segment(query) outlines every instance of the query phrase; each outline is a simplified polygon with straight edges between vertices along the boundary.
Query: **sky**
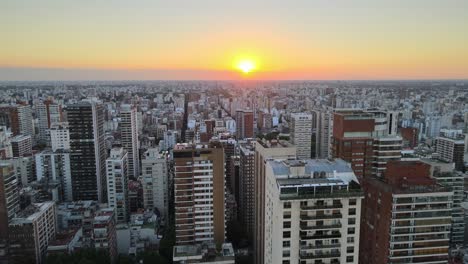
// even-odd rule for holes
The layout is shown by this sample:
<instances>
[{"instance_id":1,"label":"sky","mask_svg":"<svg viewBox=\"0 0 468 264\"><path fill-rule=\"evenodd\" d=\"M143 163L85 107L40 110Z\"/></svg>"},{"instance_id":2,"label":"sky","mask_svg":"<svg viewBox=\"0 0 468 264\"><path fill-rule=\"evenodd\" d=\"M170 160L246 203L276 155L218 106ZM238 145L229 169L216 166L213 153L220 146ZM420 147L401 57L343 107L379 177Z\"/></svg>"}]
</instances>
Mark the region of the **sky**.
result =
<instances>
[{"instance_id":1,"label":"sky","mask_svg":"<svg viewBox=\"0 0 468 264\"><path fill-rule=\"evenodd\" d=\"M305 80L390 79L468 79L468 1L464 0L300 0L239 0L233 1L195 0L79 0L0 0L0 80L139 80L176 79L187 80L210 79L214 80L241 79ZM257 67L253 72L246 74L239 72L235 65L245 59L253 61Z\"/></svg>"}]
</instances>

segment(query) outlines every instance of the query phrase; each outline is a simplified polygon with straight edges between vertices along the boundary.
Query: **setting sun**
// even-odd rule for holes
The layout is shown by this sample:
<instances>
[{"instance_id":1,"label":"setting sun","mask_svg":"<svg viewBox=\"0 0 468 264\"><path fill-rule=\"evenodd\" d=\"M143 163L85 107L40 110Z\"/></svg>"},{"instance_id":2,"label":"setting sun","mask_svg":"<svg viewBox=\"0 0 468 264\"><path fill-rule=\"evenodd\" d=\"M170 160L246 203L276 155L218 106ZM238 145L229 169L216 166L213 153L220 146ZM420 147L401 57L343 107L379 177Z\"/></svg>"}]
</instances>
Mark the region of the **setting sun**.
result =
<instances>
[{"instance_id":1,"label":"setting sun","mask_svg":"<svg viewBox=\"0 0 468 264\"><path fill-rule=\"evenodd\" d=\"M241 70L242 72L246 74L249 73L255 69L255 65L253 61L249 60L243 60L238 63L237 68Z\"/></svg>"}]
</instances>

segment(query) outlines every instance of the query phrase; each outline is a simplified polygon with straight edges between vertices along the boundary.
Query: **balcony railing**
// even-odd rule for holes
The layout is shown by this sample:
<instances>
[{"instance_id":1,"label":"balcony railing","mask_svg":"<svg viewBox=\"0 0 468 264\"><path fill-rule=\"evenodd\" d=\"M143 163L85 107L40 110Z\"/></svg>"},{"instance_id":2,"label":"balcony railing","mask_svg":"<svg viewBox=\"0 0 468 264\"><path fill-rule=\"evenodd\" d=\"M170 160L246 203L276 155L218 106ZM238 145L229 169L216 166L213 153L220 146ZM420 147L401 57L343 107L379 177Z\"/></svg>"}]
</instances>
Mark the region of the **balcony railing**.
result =
<instances>
[{"instance_id":1,"label":"balcony railing","mask_svg":"<svg viewBox=\"0 0 468 264\"><path fill-rule=\"evenodd\" d=\"M301 253L300 256L301 259L314 259L323 258L335 258L340 257L340 253L338 252L328 252L324 253L317 254L307 253Z\"/></svg>"},{"instance_id":2,"label":"balcony railing","mask_svg":"<svg viewBox=\"0 0 468 264\"><path fill-rule=\"evenodd\" d=\"M317 215L313 216L305 215L300 215L300 219L303 220L315 220L332 219L337 219L342 218L342 214L340 213L333 213L335 214L327 215Z\"/></svg>"},{"instance_id":3,"label":"balcony railing","mask_svg":"<svg viewBox=\"0 0 468 264\"><path fill-rule=\"evenodd\" d=\"M323 239L327 239L340 238L341 236L341 234L339 233L335 234L316 234L311 236L305 235L300 235L301 240L310 240Z\"/></svg>"},{"instance_id":4,"label":"balcony railing","mask_svg":"<svg viewBox=\"0 0 468 264\"><path fill-rule=\"evenodd\" d=\"M320 225L310 226L304 223L303 225L301 222L300 227L300 229L303 230L308 230L325 229L338 229L342 227L342 225L341 223L326 225Z\"/></svg>"},{"instance_id":5,"label":"balcony railing","mask_svg":"<svg viewBox=\"0 0 468 264\"><path fill-rule=\"evenodd\" d=\"M329 209L339 209L343 207L344 206L340 203L341 204L324 205L320 205L308 206L301 205L301 209L304 210L312 210Z\"/></svg>"},{"instance_id":6,"label":"balcony railing","mask_svg":"<svg viewBox=\"0 0 468 264\"><path fill-rule=\"evenodd\" d=\"M341 246L341 244L340 243L336 243L334 244L329 244L311 245L301 245L300 248L304 250L313 249L317 249L334 248L340 248Z\"/></svg>"}]
</instances>

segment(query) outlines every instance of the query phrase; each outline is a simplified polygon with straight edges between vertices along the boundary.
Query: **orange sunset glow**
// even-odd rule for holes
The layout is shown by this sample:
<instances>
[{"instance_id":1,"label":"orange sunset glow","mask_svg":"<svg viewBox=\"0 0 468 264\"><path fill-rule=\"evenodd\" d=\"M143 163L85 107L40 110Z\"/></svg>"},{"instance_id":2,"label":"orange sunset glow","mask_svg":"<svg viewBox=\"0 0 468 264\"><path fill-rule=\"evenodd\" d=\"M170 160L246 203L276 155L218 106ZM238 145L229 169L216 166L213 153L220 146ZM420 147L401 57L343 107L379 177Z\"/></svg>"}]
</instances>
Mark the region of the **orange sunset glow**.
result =
<instances>
[{"instance_id":1,"label":"orange sunset glow","mask_svg":"<svg viewBox=\"0 0 468 264\"><path fill-rule=\"evenodd\" d=\"M429 79L468 78L468 16L462 11L468 9L468 2L425 0L423 9L419 4L405 1L380 1L359 0L352 4L334 5L328 1L301 1L286 8L282 2L263 2L253 3L246 1L224 3L210 0L184 2L184 9L174 2L141 0L137 5L124 1L112 2L112 8L102 1L77 3L72 6L52 0L38 2L26 1L7 1L0 10L0 28L3 32L0 50L0 77L6 79L31 73L45 79L62 78L58 71L71 76L83 71L96 78L155 79L212 79L217 80L242 78L267 79ZM437 12L438 16L431 16L431 10Z\"/></svg>"}]
</instances>

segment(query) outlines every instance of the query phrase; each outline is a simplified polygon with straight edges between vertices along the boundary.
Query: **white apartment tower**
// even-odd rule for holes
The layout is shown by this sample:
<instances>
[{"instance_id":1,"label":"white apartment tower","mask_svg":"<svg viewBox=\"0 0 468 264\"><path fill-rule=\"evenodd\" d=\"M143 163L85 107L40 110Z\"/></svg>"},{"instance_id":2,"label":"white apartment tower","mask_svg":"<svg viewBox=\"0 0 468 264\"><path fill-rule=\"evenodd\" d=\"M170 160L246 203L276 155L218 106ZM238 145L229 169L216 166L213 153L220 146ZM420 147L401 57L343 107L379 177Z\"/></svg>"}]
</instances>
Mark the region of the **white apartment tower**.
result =
<instances>
[{"instance_id":1,"label":"white apartment tower","mask_svg":"<svg viewBox=\"0 0 468 264\"><path fill-rule=\"evenodd\" d=\"M121 117L121 121L119 125L120 126L122 147L127 151L128 155L128 176L131 178L137 178L139 174L139 155L138 150L139 146L138 139L137 114L136 109L131 105L124 104L126 105L121 105L120 115Z\"/></svg>"},{"instance_id":2,"label":"white apartment tower","mask_svg":"<svg viewBox=\"0 0 468 264\"><path fill-rule=\"evenodd\" d=\"M349 164L339 159L333 161L325 160L312 160L268 160L266 164L266 176L265 195L269 198L265 202L265 215L263 228L265 233L264 254L264 263L295 263L308 264L321 263L325 264L340 263L358 263L361 202L364 196L361 188Z\"/></svg>"},{"instance_id":3,"label":"white apartment tower","mask_svg":"<svg viewBox=\"0 0 468 264\"><path fill-rule=\"evenodd\" d=\"M126 151L122 148L113 148L110 153L110 157L106 160L107 180L107 186L108 204L110 208L114 208L116 213L116 219L118 223L127 223L129 219L129 212L128 189L128 156Z\"/></svg>"},{"instance_id":4,"label":"white apartment tower","mask_svg":"<svg viewBox=\"0 0 468 264\"><path fill-rule=\"evenodd\" d=\"M297 150L297 157L300 159L306 159L311 157L311 151L312 129L312 114L302 113L291 113L290 135L291 143L295 145Z\"/></svg>"},{"instance_id":5,"label":"white apartment tower","mask_svg":"<svg viewBox=\"0 0 468 264\"><path fill-rule=\"evenodd\" d=\"M50 128L50 136L52 151L63 150L70 150L70 134L68 124L67 122L61 122L57 123L53 123Z\"/></svg>"},{"instance_id":6,"label":"white apartment tower","mask_svg":"<svg viewBox=\"0 0 468 264\"><path fill-rule=\"evenodd\" d=\"M169 189L167 163L166 156L169 154L165 151L160 152L158 148L151 148L146 151L143 156L141 170L143 190L143 196L144 208L154 210L155 207L160 213L163 219L167 219L168 213Z\"/></svg>"},{"instance_id":7,"label":"white apartment tower","mask_svg":"<svg viewBox=\"0 0 468 264\"><path fill-rule=\"evenodd\" d=\"M17 106L19 125L19 130L20 134L27 135L28 135L32 137L34 136L34 132L32 115L32 111L30 106L28 105L19 105Z\"/></svg>"}]
</instances>

